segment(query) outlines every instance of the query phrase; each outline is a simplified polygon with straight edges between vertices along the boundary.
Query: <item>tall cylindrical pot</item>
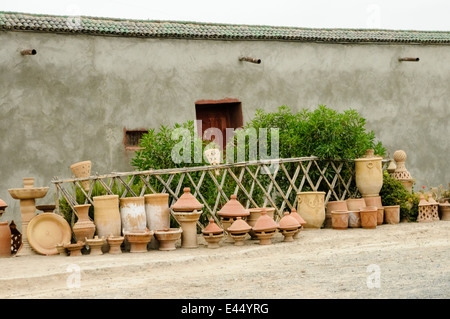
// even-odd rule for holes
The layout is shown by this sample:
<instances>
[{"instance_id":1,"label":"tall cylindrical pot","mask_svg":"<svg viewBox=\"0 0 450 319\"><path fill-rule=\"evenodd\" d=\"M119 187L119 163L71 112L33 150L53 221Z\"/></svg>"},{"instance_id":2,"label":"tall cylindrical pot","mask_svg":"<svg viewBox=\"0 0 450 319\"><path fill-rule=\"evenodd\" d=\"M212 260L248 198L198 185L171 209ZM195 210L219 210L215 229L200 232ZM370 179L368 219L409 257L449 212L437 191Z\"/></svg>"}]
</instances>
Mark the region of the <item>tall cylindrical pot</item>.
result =
<instances>
[{"instance_id":1,"label":"tall cylindrical pot","mask_svg":"<svg viewBox=\"0 0 450 319\"><path fill-rule=\"evenodd\" d=\"M119 208L119 195L103 195L93 197L94 209L94 221L96 228L97 234L100 238L103 236L106 238L111 235L116 236L121 236L121 218Z\"/></svg>"},{"instance_id":2,"label":"tall cylindrical pot","mask_svg":"<svg viewBox=\"0 0 450 319\"><path fill-rule=\"evenodd\" d=\"M124 198L120 198L120 212L122 228L122 232L132 232L137 230L142 231L146 230L147 222L146 218L145 205L144 197L126 197Z\"/></svg>"},{"instance_id":3,"label":"tall cylindrical pot","mask_svg":"<svg viewBox=\"0 0 450 319\"><path fill-rule=\"evenodd\" d=\"M7 221L5 222L0 222L0 257L10 257L11 255L11 231L8 223Z\"/></svg>"},{"instance_id":4,"label":"tall cylindrical pot","mask_svg":"<svg viewBox=\"0 0 450 319\"><path fill-rule=\"evenodd\" d=\"M355 159L355 173L356 185L359 191L362 195L364 197L378 196L383 184L382 159L381 157L370 157L364 158Z\"/></svg>"},{"instance_id":5,"label":"tall cylindrical pot","mask_svg":"<svg viewBox=\"0 0 450 319\"><path fill-rule=\"evenodd\" d=\"M300 216L304 219L306 223L304 226L306 228L321 228L325 220L325 208L324 204L325 192L301 192L297 193L298 203L297 211Z\"/></svg>"},{"instance_id":6,"label":"tall cylindrical pot","mask_svg":"<svg viewBox=\"0 0 450 319\"><path fill-rule=\"evenodd\" d=\"M154 231L170 228L170 218L169 197L169 193L157 193L155 194L148 194L144 195L145 203L146 220L148 229ZM158 239L154 236L149 244L150 248L155 249L160 249L160 243Z\"/></svg>"}]
</instances>

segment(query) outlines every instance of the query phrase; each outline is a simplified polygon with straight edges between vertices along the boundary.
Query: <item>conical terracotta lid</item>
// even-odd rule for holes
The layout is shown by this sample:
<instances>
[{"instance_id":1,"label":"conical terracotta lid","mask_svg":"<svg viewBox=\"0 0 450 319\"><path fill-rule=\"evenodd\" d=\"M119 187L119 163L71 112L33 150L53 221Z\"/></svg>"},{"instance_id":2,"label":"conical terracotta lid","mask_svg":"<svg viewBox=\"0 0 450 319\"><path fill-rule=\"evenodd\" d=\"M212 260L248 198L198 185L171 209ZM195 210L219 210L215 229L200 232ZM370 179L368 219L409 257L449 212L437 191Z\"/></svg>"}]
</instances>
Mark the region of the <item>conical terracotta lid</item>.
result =
<instances>
[{"instance_id":1,"label":"conical terracotta lid","mask_svg":"<svg viewBox=\"0 0 450 319\"><path fill-rule=\"evenodd\" d=\"M184 193L181 195L175 204L173 204L171 208L175 211L182 211L186 212L189 211L200 210L202 209L204 205L199 202L190 192L190 189L191 188L187 187L183 189Z\"/></svg>"},{"instance_id":2,"label":"conical terracotta lid","mask_svg":"<svg viewBox=\"0 0 450 319\"><path fill-rule=\"evenodd\" d=\"M225 217L247 216L251 213L242 206L237 199L237 196L233 193L230 197L230 199L222 208L217 214L220 216Z\"/></svg>"},{"instance_id":3,"label":"conical terracotta lid","mask_svg":"<svg viewBox=\"0 0 450 319\"><path fill-rule=\"evenodd\" d=\"M305 225L306 223L306 222L297 212L295 208L292 208L291 213L290 215L298 221L301 226Z\"/></svg>"},{"instance_id":4,"label":"conical terracotta lid","mask_svg":"<svg viewBox=\"0 0 450 319\"><path fill-rule=\"evenodd\" d=\"M5 203L7 202L4 202L1 198L0 200L0 210L3 210L7 207L9 206Z\"/></svg>"},{"instance_id":5,"label":"conical terracotta lid","mask_svg":"<svg viewBox=\"0 0 450 319\"><path fill-rule=\"evenodd\" d=\"M426 201L424 196L422 193L420 196L420 201L418 205L419 206L421 206L430 205L428 201Z\"/></svg>"},{"instance_id":6,"label":"conical terracotta lid","mask_svg":"<svg viewBox=\"0 0 450 319\"><path fill-rule=\"evenodd\" d=\"M253 230L257 232L262 231L268 231L277 229L277 225L273 219L269 216L267 215L266 210L267 209L263 208L261 215L258 219L253 227Z\"/></svg>"},{"instance_id":7,"label":"conical terracotta lid","mask_svg":"<svg viewBox=\"0 0 450 319\"><path fill-rule=\"evenodd\" d=\"M242 217L238 216L236 219L232 224L230 227L228 227L227 231L231 233L241 233L250 231L252 228L251 226L247 224L243 219L242 221Z\"/></svg>"},{"instance_id":8,"label":"conical terracotta lid","mask_svg":"<svg viewBox=\"0 0 450 319\"><path fill-rule=\"evenodd\" d=\"M278 228L284 230L296 229L300 227L301 227L301 225L294 217L289 214L289 212L285 212L283 218L279 221Z\"/></svg>"},{"instance_id":9,"label":"conical terracotta lid","mask_svg":"<svg viewBox=\"0 0 450 319\"><path fill-rule=\"evenodd\" d=\"M223 229L218 226L215 222L213 218L211 218L210 217L208 226L203 229L202 232L204 234L218 234L223 233Z\"/></svg>"}]
</instances>

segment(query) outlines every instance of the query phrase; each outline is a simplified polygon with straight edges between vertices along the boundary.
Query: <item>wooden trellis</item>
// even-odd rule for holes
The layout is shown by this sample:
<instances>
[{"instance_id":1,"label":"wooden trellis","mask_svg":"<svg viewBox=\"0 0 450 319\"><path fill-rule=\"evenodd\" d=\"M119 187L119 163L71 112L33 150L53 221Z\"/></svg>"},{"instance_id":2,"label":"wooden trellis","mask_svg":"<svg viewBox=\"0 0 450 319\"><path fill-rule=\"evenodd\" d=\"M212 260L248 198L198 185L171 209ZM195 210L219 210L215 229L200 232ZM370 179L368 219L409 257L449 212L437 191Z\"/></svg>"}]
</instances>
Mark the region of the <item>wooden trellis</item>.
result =
<instances>
[{"instance_id":1,"label":"wooden trellis","mask_svg":"<svg viewBox=\"0 0 450 319\"><path fill-rule=\"evenodd\" d=\"M255 207L275 207L275 219L281 218L285 210L290 210L296 207L297 201L297 193L303 191L326 191L325 204L330 200L341 200L358 195L355 183L353 161L341 161L321 160L315 156L262 161L167 169L113 173L104 175L96 174L87 178L75 178L61 180L54 176L52 182L55 186L57 202L57 213L60 213L59 200L64 198L73 211L73 206L81 204L93 204L93 197L104 194L117 194L121 198L129 196L141 196L154 193L169 193L169 200L170 206L182 195L184 187L191 187L191 193L204 205L203 212L212 217L220 224L220 221L216 214L229 199L231 194L236 194L239 200L246 208ZM86 180L90 182L89 192L83 189L81 182ZM84 202L78 203L76 193L83 193ZM389 160L383 160L384 168ZM199 220L198 224L203 230L203 226Z\"/></svg>"}]
</instances>

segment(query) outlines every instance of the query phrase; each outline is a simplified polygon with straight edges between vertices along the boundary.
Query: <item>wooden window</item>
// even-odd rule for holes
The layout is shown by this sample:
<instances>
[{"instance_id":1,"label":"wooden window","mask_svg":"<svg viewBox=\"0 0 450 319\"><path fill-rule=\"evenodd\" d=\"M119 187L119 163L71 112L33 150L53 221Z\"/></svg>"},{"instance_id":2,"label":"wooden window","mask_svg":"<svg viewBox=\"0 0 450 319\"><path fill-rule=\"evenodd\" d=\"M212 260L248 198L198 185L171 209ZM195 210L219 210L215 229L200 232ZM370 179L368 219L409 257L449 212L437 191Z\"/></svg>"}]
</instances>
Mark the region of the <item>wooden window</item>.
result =
<instances>
[{"instance_id":1,"label":"wooden window","mask_svg":"<svg viewBox=\"0 0 450 319\"><path fill-rule=\"evenodd\" d=\"M137 150L142 148L138 146L141 138L142 138L143 134L148 133L148 131L144 129L130 130L124 129L124 143L126 150L133 150L131 151Z\"/></svg>"},{"instance_id":2,"label":"wooden window","mask_svg":"<svg viewBox=\"0 0 450 319\"><path fill-rule=\"evenodd\" d=\"M240 101L236 99L228 99L216 100L202 100L195 102L196 114L197 120L202 120L201 133L199 128L198 134L204 137L204 132L209 128L217 128L222 131L223 141L222 149L226 147L227 139L231 137L226 135L226 129L229 128L236 129L243 126L242 106Z\"/></svg>"}]
</instances>

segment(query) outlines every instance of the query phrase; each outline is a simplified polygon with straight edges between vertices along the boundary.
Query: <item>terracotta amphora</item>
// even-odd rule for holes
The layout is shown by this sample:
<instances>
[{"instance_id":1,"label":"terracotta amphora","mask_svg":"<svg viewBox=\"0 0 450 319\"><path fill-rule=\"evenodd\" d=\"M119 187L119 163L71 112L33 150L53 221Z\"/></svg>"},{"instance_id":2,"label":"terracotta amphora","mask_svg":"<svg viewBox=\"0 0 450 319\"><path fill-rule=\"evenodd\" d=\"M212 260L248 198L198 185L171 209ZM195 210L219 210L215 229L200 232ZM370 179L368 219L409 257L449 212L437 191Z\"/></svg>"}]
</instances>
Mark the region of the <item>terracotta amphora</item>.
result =
<instances>
[{"instance_id":1,"label":"terracotta amphora","mask_svg":"<svg viewBox=\"0 0 450 319\"><path fill-rule=\"evenodd\" d=\"M378 196L383 184L382 157L373 155L374 156L370 156L359 158L354 160L355 164L355 175L356 185L359 191L362 195L364 197Z\"/></svg>"},{"instance_id":2,"label":"terracotta amphora","mask_svg":"<svg viewBox=\"0 0 450 319\"><path fill-rule=\"evenodd\" d=\"M82 205L74 205L75 213L78 218L77 222L73 225L72 229L74 234L77 241L85 241L85 237L86 238L90 239L94 237L96 227L89 217L89 212L90 204L86 204Z\"/></svg>"}]
</instances>

